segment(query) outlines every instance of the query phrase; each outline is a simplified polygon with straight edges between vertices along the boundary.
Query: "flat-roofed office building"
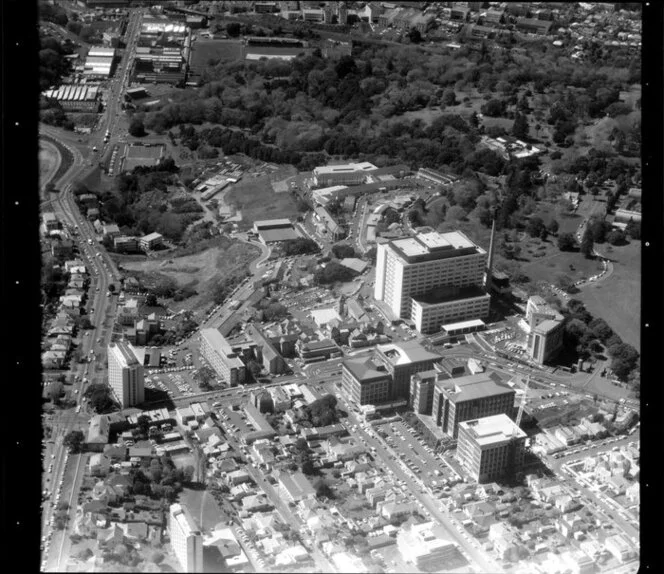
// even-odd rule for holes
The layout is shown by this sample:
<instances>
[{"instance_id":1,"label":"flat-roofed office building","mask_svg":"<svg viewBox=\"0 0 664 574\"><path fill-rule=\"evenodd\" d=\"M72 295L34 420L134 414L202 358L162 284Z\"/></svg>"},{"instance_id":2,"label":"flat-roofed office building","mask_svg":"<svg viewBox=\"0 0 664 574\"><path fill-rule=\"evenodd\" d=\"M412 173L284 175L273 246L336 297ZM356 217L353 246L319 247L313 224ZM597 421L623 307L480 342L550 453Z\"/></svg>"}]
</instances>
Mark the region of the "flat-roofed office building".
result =
<instances>
[{"instance_id":1,"label":"flat-roofed office building","mask_svg":"<svg viewBox=\"0 0 664 574\"><path fill-rule=\"evenodd\" d=\"M477 374L444 380L439 379L434 383L432 407L431 413L435 423L440 426L445 434L453 438L457 438L460 423L468 420L500 414L513 415L515 392L511 387L496 382L486 373Z\"/></svg>"},{"instance_id":2,"label":"flat-roofed office building","mask_svg":"<svg viewBox=\"0 0 664 574\"><path fill-rule=\"evenodd\" d=\"M457 450L457 458L461 464L478 483L490 482L519 472L523 465L525 453L525 444L526 434L505 414L470 420L460 423Z\"/></svg>"},{"instance_id":3,"label":"flat-roofed office building","mask_svg":"<svg viewBox=\"0 0 664 574\"><path fill-rule=\"evenodd\" d=\"M385 302L396 317L412 320L419 332L430 333L438 331L443 323L480 318L488 316L490 297L482 288L487 261L487 252L472 242L461 231L447 233L429 232L411 237L378 243L374 295L375 299Z\"/></svg>"},{"instance_id":4,"label":"flat-roofed office building","mask_svg":"<svg viewBox=\"0 0 664 574\"><path fill-rule=\"evenodd\" d=\"M392 378L383 363L373 358L364 358L345 361L342 366L342 388L345 395L356 405L370 405L383 403L389 400L392 382Z\"/></svg>"},{"instance_id":5,"label":"flat-roofed office building","mask_svg":"<svg viewBox=\"0 0 664 574\"><path fill-rule=\"evenodd\" d=\"M108 376L109 384L122 408L132 406L144 402L144 371L143 360L139 358L133 346L127 342L121 341L109 344L107 353L108 359Z\"/></svg>"},{"instance_id":6,"label":"flat-roofed office building","mask_svg":"<svg viewBox=\"0 0 664 574\"><path fill-rule=\"evenodd\" d=\"M202 356L207 360L218 375L232 386L245 382L246 374L246 367L240 357L217 329L202 329L200 333L200 347Z\"/></svg>"},{"instance_id":7,"label":"flat-roofed office building","mask_svg":"<svg viewBox=\"0 0 664 574\"><path fill-rule=\"evenodd\" d=\"M352 359L344 362L342 368L342 387L349 398L357 405L379 404L402 399L408 400L410 392L410 381L413 374L430 370L436 362L440 361L442 357L424 348L416 341L410 341L397 344L378 345L371 357L360 359Z\"/></svg>"}]
</instances>

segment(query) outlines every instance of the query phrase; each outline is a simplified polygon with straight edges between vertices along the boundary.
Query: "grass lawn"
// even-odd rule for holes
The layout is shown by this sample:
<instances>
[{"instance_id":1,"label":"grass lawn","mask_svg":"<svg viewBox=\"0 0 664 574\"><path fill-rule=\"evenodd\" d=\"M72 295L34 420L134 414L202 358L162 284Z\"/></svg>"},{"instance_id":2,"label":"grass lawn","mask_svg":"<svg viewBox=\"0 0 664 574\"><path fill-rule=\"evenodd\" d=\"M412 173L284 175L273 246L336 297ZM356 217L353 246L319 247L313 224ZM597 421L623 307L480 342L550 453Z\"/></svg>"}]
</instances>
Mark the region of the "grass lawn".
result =
<instances>
[{"instance_id":1,"label":"grass lawn","mask_svg":"<svg viewBox=\"0 0 664 574\"><path fill-rule=\"evenodd\" d=\"M249 227L254 221L259 220L281 218L289 218L294 219L298 214L296 204L291 194L287 193L275 193L272 186L272 181L282 179L284 175L279 176L262 176L254 178L246 176L232 188L225 199L228 204L235 204L242 213L243 219L242 223L243 227Z\"/></svg>"},{"instance_id":2,"label":"grass lawn","mask_svg":"<svg viewBox=\"0 0 664 574\"><path fill-rule=\"evenodd\" d=\"M219 522L228 520L226 513L220 508L212 495L206 490L197 490L184 488L179 497L179 503L187 506L190 511L201 528L205 530L214 528Z\"/></svg>"},{"instance_id":3,"label":"grass lawn","mask_svg":"<svg viewBox=\"0 0 664 574\"><path fill-rule=\"evenodd\" d=\"M238 41L220 40L207 40L197 39L193 47L191 66L194 69L201 69L205 67L209 59L222 60L238 60L242 58L243 50L242 43Z\"/></svg>"},{"instance_id":4,"label":"grass lawn","mask_svg":"<svg viewBox=\"0 0 664 574\"><path fill-rule=\"evenodd\" d=\"M539 251L536 246L542 242L533 240L521 243L522 249L521 257L530 260L522 264L522 271L530 277L533 282L540 281L545 281L555 284L558 274L565 274L575 281L594 275L602 269L602 264L598 261L586 259L580 252L560 252L555 244L555 237L553 242L545 242L546 249ZM536 253L544 253L543 257L535 258L529 251Z\"/></svg>"},{"instance_id":5,"label":"grass lawn","mask_svg":"<svg viewBox=\"0 0 664 574\"><path fill-rule=\"evenodd\" d=\"M123 258L120 263L129 273L133 272L149 285L151 281L155 283L161 278L168 277L174 280L179 286L192 285L199 294L180 302L169 302L169 307L175 310L200 308L212 300L212 292L220 279L241 271L245 267L260 254L260 249L242 242L222 238L217 246L195 254L171 258L145 259L137 261Z\"/></svg>"},{"instance_id":6,"label":"grass lawn","mask_svg":"<svg viewBox=\"0 0 664 574\"><path fill-rule=\"evenodd\" d=\"M613 273L598 283L585 286L575 297L583 301L589 311L594 315L602 318L628 343L639 349L640 345L640 325L641 253L640 242L633 241L629 244L621 247L612 247L612 252L607 252L606 246L600 246L600 251L613 261Z\"/></svg>"},{"instance_id":7,"label":"grass lawn","mask_svg":"<svg viewBox=\"0 0 664 574\"><path fill-rule=\"evenodd\" d=\"M57 170L59 162L59 155L57 149L50 143L44 141L40 142L39 157L40 183L48 182L53 176Z\"/></svg>"}]
</instances>

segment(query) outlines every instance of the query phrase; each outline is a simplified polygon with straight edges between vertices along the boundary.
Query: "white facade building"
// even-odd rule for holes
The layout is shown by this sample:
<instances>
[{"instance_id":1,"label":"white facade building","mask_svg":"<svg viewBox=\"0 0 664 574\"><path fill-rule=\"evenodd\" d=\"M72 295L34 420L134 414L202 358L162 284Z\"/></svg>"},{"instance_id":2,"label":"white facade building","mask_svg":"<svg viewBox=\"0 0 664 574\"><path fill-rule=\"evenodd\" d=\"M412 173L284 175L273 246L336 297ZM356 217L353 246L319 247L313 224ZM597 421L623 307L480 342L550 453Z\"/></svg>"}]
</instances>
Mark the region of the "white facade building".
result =
<instances>
[{"instance_id":1,"label":"white facade building","mask_svg":"<svg viewBox=\"0 0 664 574\"><path fill-rule=\"evenodd\" d=\"M122 408L132 406L144 402L144 366L138 357L135 348L129 343L121 341L108 345L108 376L109 384Z\"/></svg>"},{"instance_id":2,"label":"white facade building","mask_svg":"<svg viewBox=\"0 0 664 574\"><path fill-rule=\"evenodd\" d=\"M490 297L482 288L488 253L468 239L463 233L457 231L448 233L428 232L411 237L378 244L374 295L375 299L386 302L395 316L414 321L418 331L425 333L437 332L444 323L486 317L489 311Z\"/></svg>"},{"instance_id":3,"label":"white facade building","mask_svg":"<svg viewBox=\"0 0 664 574\"><path fill-rule=\"evenodd\" d=\"M174 504L170 506L169 515L169 534L172 548L184 572L203 572L203 539L201 531L187 508L183 507L179 504Z\"/></svg>"}]
</instances>

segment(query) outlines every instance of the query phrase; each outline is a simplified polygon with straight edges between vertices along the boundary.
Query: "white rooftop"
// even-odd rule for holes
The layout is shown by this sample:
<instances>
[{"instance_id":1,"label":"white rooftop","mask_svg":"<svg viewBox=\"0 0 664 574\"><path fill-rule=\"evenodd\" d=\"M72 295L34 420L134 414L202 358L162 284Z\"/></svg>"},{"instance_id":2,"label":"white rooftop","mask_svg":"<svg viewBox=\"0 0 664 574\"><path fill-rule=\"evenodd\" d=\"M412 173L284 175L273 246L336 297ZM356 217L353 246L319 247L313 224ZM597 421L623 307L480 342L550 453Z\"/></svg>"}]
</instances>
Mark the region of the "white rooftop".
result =
<instances>
[{"instance_id":1,"label":"white rooftop","mask_svg":"<svg viewBox=\"0 0 664 574\"><path fill-rule=\"evenodd\" d=\"M469 431L470 434L480 446L486 446L507 441L514 437L519 438L525 438L526 434L505 414L497 415L461 422L460 426Z\"/></svg>"},{"instance_id":2,"label":"white rooftop","mask_svg":"<svg viewBox=\"0 0 664 574\"><path fill-rule=\"evenodd\" d=\"M362 162L360 163L353 163L329 166L321 166L314 169L314 174L327 174L351 172L362 171L370 171L375 170L378 168L369 162Z\"/></svg>"},{"instance_id":3,"label":"white rooftop","mask_svg":"<svg viewBox=\"0 0 664 574\"><path fill-rule=\"evenodd\" d=\"M475 319L447 324L442 326L444 330L455 330L460 328L479 327L483 326L485 323L480 319Z\"/></svg>"},{"instance_id":4,"label":"white rooftop","mask_svg":"<svg viewBox=\"0 0 664 574\"><path fill-rule=\"evenodd\" d=\"M396 247L400 249L406 256L411 256L422 255L427 254L429 250L423 245L414 238L406 238L393 241L392 244Z\"/></svg>"},{"instance_id":5,"label":"white rooftop","mask_svg":"<svg viewBox=\"0 0 664 574\"><path fill-rule=\"evenodd\" d=\"M461 249L476 247L480 252L484 251L476 245L460 231L456 231L445 233L433 232L420 233L414 237L399 239L391 242L392 245L400 250L408 257L412 257L420 255L424 255L433 251L446 248Z\"/></svg>"},{"instance_id":6,"label":"white rooftop","mask_svg":"<svg viewBox=\"0 0 664 574\"><path fill-rule=\"evenodd\" d=\"M341 320L341 318L338 313L334 308L325 308L321 309L311 310L311 315L317 325L320 326L324 325L334 319Z\"/></svg>"}]
</instances>

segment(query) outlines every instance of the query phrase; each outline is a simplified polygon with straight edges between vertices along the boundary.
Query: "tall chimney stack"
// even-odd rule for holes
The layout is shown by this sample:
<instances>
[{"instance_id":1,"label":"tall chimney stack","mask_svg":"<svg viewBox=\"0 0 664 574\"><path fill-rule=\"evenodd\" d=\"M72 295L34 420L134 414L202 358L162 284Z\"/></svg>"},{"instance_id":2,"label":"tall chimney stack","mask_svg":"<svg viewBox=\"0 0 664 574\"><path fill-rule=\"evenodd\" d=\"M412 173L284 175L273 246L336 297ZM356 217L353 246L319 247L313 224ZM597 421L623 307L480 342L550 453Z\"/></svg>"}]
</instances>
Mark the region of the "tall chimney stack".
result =
<instances>
[{"instance_id":1,"label":"tall chimney stack","mask_svg":"<svg viewBox=\"0 0 664 574\"><path fill-rule=\"evenodd\" d=\"M495 217L492 222L492 226L490 242L487 265L485 279L485 288L487 292L491 292L491 288L492 272L494 255L495 243L495 234L496 222Z\"/></svg>"}]
</instances>

